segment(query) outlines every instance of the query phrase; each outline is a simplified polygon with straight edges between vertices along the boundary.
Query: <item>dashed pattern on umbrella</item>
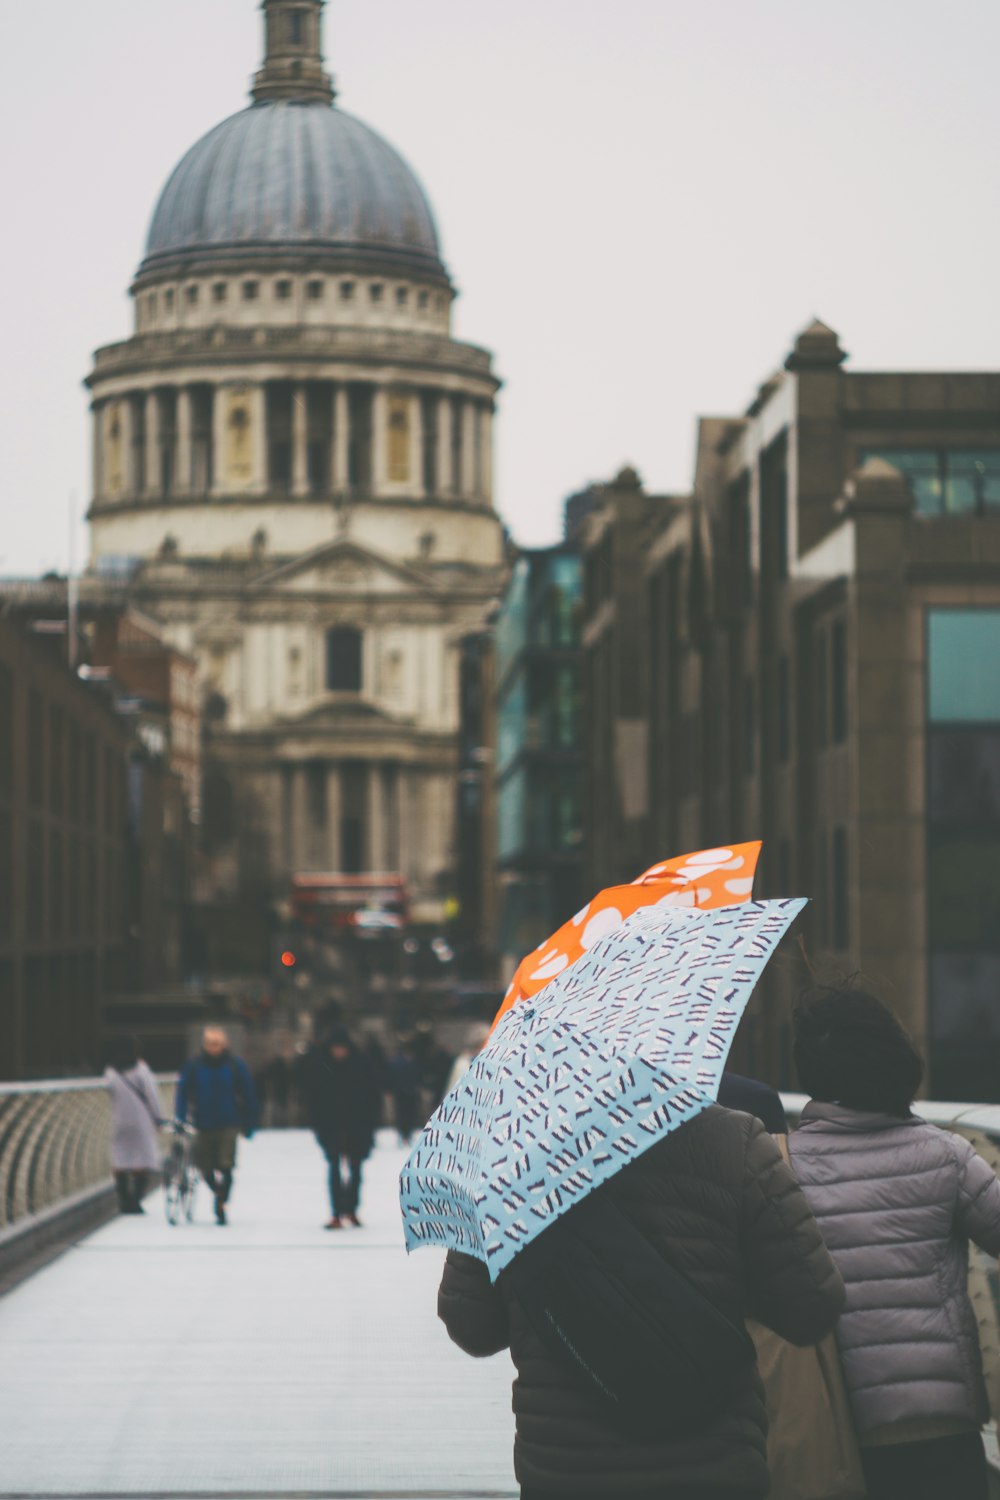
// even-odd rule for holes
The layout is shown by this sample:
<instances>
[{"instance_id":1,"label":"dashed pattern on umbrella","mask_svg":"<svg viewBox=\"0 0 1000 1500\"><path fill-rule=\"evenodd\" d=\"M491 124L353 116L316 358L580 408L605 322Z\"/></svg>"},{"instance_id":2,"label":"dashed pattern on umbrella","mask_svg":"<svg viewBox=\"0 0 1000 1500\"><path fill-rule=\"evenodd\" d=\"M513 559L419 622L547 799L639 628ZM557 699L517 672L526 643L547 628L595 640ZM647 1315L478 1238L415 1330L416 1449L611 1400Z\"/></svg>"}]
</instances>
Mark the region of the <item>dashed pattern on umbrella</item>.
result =
<instances>
[{"instance_id":1,"label":"dashed pattern on umbrella","mask_svg":"<svg viewBox=\"0 0 1000 1500\"><path fill-rule=\"evenodd\" d=\"M590 952L534 996L506 1013L487 1045L426 1126L401 1175L401 1203L407 1248L436 1242L483 1258L494 1277L551 1220L671 1131L713 1103L734 1033L765 963L804 901L787 900L744 904L712 911L650 907L600 941Z\"/></svg>"}]
</instances>

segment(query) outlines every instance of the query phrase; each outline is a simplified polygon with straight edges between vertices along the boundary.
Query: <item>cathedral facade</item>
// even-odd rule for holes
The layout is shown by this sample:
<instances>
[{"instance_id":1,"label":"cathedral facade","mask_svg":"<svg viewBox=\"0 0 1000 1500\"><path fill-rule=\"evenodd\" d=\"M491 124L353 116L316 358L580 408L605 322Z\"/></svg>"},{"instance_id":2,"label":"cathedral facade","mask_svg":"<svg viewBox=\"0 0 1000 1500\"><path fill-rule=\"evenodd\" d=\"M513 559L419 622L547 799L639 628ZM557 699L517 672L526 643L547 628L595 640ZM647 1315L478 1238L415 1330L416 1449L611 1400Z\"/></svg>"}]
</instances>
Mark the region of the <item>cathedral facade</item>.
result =
<instances>
[{"instance_id":1,"label":"cathedral facade","mask_svg":"<svg viewBox=\"0 0 1000 1500\"><path fill-rule=\"evenodd\" d=\"M413 171L377 133L337 107L320 49L323 0L263 0L267 51L248 108L219 124L185 155L162 191L132 290L135 324L131 338L98 350L88 382L94 406L91 586L119 588L161 622L169 641L196 659L211 737L205 809L214 897L233 896L251 869L278 896L292 871L400 872L426 916L439 909L453 868L460 645L503 586L505 544L492 499L492 426L497 383L489 352L451 337L454 286L442 260L433 212Z\"/></svg>"}]
</instances>

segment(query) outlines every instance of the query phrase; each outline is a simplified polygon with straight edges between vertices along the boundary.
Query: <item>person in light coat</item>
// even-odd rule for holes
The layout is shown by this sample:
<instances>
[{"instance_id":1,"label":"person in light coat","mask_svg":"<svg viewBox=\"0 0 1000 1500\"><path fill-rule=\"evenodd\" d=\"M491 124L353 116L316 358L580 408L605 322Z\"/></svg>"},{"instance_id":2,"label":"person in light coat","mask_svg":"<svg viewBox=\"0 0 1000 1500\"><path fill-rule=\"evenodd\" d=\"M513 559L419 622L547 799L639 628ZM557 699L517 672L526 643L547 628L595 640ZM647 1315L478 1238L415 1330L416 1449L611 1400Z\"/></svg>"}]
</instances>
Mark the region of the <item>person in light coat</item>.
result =
<instances>
[{"instance_id":1,"label":"person in light coat","mask_svg":"<svg viewBox=\"0 0 1000 1500\"><path fill-rule=\"evenodd\" d=\"M158 1135L161 1122L160 1101L154 1077L147 1065L139 1056L134 1038L118 1038L112 1046L110 1062L104 1073L104 1083L111 1097L112 1113L111 1158L120 1212L124 1214L139 1214L143 1213L142 1200L148 1188L150 1177L161 1170L161 1156Z\"/></svg>"},{"instance_id":2,"label":"person in light coat","mask_svg":"<svg viewBox=\"0 0 1000 1500\"><path fill-rule=\"evenodd\" d=\"M1000 1180L966 1139L931 1125L910 1112L922 1075L922 1060L892 1012L873 995L855 986L815 991L800 1002L795 1019L795 1057L802 1086L813 1096L789 1142L792 1166L848 1291L837 1329L844 1376L859 1437L869 1500L987 1500L987 1470L980 1430L988 1414L976 1320L967 1289L968 1241L995 1258L1000 1252Z\"/></svg>"}]
</instances>

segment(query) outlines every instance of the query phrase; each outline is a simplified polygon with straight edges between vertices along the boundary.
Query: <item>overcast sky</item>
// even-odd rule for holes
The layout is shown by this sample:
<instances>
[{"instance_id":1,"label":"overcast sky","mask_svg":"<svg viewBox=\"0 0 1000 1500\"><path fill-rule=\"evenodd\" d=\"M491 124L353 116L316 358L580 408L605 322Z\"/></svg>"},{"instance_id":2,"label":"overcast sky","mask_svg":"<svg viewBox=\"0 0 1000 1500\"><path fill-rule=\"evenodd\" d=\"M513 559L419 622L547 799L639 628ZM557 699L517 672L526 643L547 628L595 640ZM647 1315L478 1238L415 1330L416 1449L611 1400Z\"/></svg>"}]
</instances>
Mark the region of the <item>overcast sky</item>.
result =
<instances>
[{"instance_id":1,"label":"overcast sky","mask_svg":"<svg viewBox=\"0 0 1000 1500\"><path fill-rule=\"evenodd\" d=\"M695 416L740 411L814 314L837 328L856 368L1000 368L1000 161L1000 4L995 0L486 0L331 0L325 46L344 107L381 131L416 168L436 209L446 260L460 289L457 336L491 347L503 378L497 448L499 506L516 539L535 545L557 539L565 494L632 461L654 489L684 489L690 481ZM33 0L0 6L4 293L0 573L66 567L69 496L89 502L89 436L84 378L93 349L130 331L128 290L158 193L175 162L209 127L241 107L262 47L257 0Z\"/></svg>"}]
</instances>

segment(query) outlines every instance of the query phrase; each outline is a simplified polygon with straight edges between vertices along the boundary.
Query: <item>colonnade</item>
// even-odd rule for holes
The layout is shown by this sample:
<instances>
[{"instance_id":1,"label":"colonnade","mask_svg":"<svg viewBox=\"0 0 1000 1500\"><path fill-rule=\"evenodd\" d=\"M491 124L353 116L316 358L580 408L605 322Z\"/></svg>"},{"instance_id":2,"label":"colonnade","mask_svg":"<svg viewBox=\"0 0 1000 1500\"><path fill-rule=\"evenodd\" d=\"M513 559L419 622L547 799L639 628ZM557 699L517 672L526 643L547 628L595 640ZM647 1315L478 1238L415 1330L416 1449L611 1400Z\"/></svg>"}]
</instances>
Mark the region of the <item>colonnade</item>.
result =
<instances>
[{"instance_id":1,"label":"colonnade","mask_svg":"<svg viewBox=\"0 0 1000 1500\"><path fill-rule=\"evenodd\" d=\"M160 386L94 402L93 489L95 502L217 497L244 494L305 498L361 493L490 501L492 497L492 403L489 398L430 387L393 387L367 382L317 380L248 384L203 382Z\"/></svg>"},{"instance_id":2,"label":"colonnade","mask_svg":"<svg viewBox=\"0 0 1000 1500\"><path fill-rule=\"evenodd\" d=\"M412 820L416 810L411 769L391 760L354 760L312 759L283 763L274 773L274 792L269 800L275 816L276 864L282 863L290 871L337 871L352 873L408 870L414 857Z\"/></svg>"}]
</instances>

